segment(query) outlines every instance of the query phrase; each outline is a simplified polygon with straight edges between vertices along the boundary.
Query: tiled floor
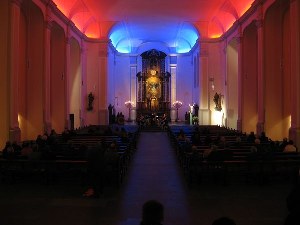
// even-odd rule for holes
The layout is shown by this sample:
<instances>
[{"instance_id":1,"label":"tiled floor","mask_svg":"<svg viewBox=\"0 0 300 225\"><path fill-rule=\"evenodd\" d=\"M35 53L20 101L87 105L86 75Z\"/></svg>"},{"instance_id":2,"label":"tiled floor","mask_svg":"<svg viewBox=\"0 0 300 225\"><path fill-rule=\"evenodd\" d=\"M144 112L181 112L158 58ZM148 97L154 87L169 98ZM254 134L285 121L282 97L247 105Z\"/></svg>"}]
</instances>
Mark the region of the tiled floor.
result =
<instances>
[{"instance_id":1,"label":"tiled floor","mask_svg":"<svg viewBox=\"0 0 300 225\"><path fill-rule=\"evenodd\" d=\"M137 149L126 178L120 189L110 187L106 187L100 199L86 199L81 196L86 187L77 184L64 182L54 185L46 185L35 183L0 184L0 225L34 225L38 224L46 225L137 225L140 221L142 203L149 199L155 199L161 201L165 207L165 225L210 225L215 218L225 215L234 218L238 225L281 225L287 213L285 199L292 187L292 184L269 184L261 186L253 184L247 185L242 183L225 186L208 182L188 188L182 175L172 148L168 139L167 133L159 132L143 132L140 136Z\"/></svg>"}]
</instances>

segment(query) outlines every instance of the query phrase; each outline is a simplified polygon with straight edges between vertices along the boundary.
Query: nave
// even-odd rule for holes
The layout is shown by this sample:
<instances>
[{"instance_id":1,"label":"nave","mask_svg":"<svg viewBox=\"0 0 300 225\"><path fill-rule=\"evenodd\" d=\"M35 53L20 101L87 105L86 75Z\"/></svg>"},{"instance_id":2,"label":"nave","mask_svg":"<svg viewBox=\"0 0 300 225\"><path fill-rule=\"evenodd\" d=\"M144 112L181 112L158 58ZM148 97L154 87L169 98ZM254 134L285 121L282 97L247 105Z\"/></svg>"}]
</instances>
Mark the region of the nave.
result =
<instances>
[{"instance_id":1,"label":"nave","mask_svg":"<svg viewBox=\"0 0 300 225\"><path fill-rule=\"evenodd\" d=\"M271 184L262 186L241 184L232 184L228 186L210 183L205 183L188 187L182 174L173 149L166 132L141 132L138 142L137 149L132 159L130 167L124 182L119 189L110 186L105 187L103 195L98 199L89 199L81 197L86 187L79 184L62 183L49 185L41 184L26 184L22 183L10 184L0 184L0 218L3 225L27 224L62 225L70 224L75 225L97 224L114 225L138 225L140 221L142 204L148 199L156 199L165 205L165 218L164 225L210 225L214 219L225 215L231 217L240 225L250 225L254 224L267 225L281 225L287 214L285 199L292 187L291 184Z\"/></svg>"}]
</instances>

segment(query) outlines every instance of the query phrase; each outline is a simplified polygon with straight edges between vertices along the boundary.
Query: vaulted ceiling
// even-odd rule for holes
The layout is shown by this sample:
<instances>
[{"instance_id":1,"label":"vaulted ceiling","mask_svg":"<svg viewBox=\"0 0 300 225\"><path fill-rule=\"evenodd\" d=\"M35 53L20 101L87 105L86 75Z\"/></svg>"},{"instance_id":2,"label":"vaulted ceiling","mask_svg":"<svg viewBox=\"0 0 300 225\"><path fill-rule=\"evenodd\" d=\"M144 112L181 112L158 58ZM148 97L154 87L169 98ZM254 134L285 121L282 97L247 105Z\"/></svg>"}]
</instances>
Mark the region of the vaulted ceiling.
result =
<instances>
[{"instance_id":1,"label":"vaulted ceiling","mask_svg":"<svg viewBox=\"0 0 300 225\"><path fill-rule=\"evenodd\" d=\"M78 29L88 37L93 38L99 38L106 37L110 38L117 49L122 52L131 52L132 49L148 42L163 44L170 48L176 49L176 52L185 52L192 48L199 36L210 38L219 37L231 27L233 23L245 13L250 7L254 0L52 0L64 15L74 22Z\"/></svg>"}]
</instances>

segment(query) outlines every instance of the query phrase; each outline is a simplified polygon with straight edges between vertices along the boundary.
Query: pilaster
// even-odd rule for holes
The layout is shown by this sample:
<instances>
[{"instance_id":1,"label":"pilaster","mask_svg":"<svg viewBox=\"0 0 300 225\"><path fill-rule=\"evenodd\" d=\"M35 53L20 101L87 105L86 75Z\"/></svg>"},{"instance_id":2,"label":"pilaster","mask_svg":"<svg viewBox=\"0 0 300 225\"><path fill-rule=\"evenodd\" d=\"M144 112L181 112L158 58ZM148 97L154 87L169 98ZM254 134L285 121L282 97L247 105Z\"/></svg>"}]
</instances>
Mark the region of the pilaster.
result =
<instances>
[{"instance_id":1,"label":"pilaster","mask_svg":"<svg viewBox=\"0 0 300 225\"><path fill-rule=\"evenodd\" d=\"M110 39L104 39L100 41L99 46L99 82L98 87L99 85L98 93L99 99L99 110L98 108L99 116L99 124L102 125L107 125L109 121L108 120L108 108L107 110L108 104L108 100L107 102L108 94L108 88L107 90L108 84L108 60Z\"/></svg>"},{"instance_id":2,"label":"pilaster","mask_svg":"<svg viewBox=\"0 0 300 225\"><path fill-rule=\"evenodd\" d=\"M81 104L80 119L80 126L82 127L86 125L85 120L86 122L86 109L88 104L87 103L87 51L84 40L82 38L81 43L81 66L82 70L81 75Z\"/></svg>"},{"instance_id":3,"label":"pilaster","mask_svg":"<svg viewBox=\"0 0 300 225\"><path fill-rule=\"evenodd\" d=\"M49 8L47 8L46 21L45 19L44 26L44 34L45 38L44 43L44 105L44 109L43 113L44 113L43 117L44 121L44 128L45 132L50 133L51 129L52 129L51 120L51 116L50 111L51 113L50 104L50 95L51 97L50 91L50 87L51 81L50 83L51 65L50 67L51 62L51 58L50 54L51 50L51 30L53 26L52 17L51 19Z\"/></svg>"},{"instance_id":4,"label":"pilaster","mask_svg":"<svg viewBox=\"0 0 300 225\"><path fill-rule=\"evenodd\" d=\"M242 131L242 117L243 113L242 108L242 99L243 94L242 89L242 82L243 64L243 39L241 31L240 31L239 35L236 38L237 42L238 56L238 114L237 125L237 129L238 131Z\"/></svg>"},{"instance_id":5,"label":"pilaster","mask_svg":"<svg viewBox=\"0 0 300 225\"><path fill-rule=\"evenodd\" d=\"M23 0L12 0L10 4L11 8L10 9L10 19L11 23L10 28L11 26L10 35L10 58L9 62L10 64L10 128L9 135L11 141L21 141L21 131L19 127L18 116L18 97L19 91L18 93L19 59L19 44L20 22L20 8Z\"/></svg>"},{"instance_id":6,"label":"pilaster","mask_svg":"<svg viewBox=\"0 0 300 225\"><path fill-rule=\"evenodd\" d=\"M198 94L200 95L199 100L200 101L199 108L199 124L210 124L211 122L210 99L210 88L209 82L214 82L213 77L209 77L208 72L209 71L208 64L208 57L209 53L208 48L208 43L206 43L202 40L199 40L199 46L200 50L199 59L199 75L200 83L201 87L199 89L200 93Z\"/></svg>"},{"instance_id":7,"label":"pilaster","mask_svg":"<svg viewBox=\"0 0 300 225\"><path fill-rule=\"evenodd\" d=\"M70 82L70 68L71 64L70 60L71 56L70 57L71 52L71 48L70 43L71 39L70 32L70 27L68 27L67 36L65 42L65 78L64 82L65 88L65 127L69 127L67 128L71 129L71 122L69 117L70 111L70 92L69 88Z\"/></svg>"},{"instance_id":8,"label":"pilaster","mask_svg":"<svg viewBox=\"0 0 300 225\"><path fill-rule=\"evenodd\" d=\"M291 84L291 100L292 104L291 115L291 127L289 131L289 139L293 140L297 147L299 148L300 144L300 0L290 0L290 15L291 47L291 80L293 81Z\"/></svg>"},{"instance_id":9,"label":"pilaster","mask_svg":"<svg viewBox=\"0 0 300 225\"><path fill-rule=\"evenodd\" d=\"M257 10L257 18L256 22L257 32L257 44L258 42L257 51L257 68L258 66L257 75L257 89L258 113L258 119L256 129L256 133L259 134L264 131L265 117L265 111L264 88L264 41L263 12L262 5L260 5Z\"/></svg>"}]
</instances>

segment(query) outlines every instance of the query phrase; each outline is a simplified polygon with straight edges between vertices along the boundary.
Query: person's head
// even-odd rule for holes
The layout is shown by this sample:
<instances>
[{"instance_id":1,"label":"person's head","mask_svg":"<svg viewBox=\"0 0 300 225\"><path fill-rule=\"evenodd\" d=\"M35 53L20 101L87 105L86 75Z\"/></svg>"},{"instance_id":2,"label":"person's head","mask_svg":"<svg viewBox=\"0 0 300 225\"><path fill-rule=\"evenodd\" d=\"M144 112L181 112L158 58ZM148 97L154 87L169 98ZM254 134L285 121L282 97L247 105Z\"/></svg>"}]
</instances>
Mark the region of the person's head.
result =
<instances>
[{"instance_id":1,"label":"person's head","mask_svg":"<svg viewBox=\"0 0 300 225\"><path fill-rule=\"evenodd\" d=\"M163 205L159 202L155 200L150 200L146 202L145 202L143 206L143 210L142 217L143 224L159 224L163 221L164 217L164 209Z\"/></svg>"},{"instance_id":2,"label":"person's head","mask_svg":"<svg viewBox=\"0 0 300 225\"><path fill-rule=\"evenodd\" d=\"M236 225L236 223L231 218L225 217L221 217L217 219L211 224L214 225Z\"/></svg>"}]
</instances>

